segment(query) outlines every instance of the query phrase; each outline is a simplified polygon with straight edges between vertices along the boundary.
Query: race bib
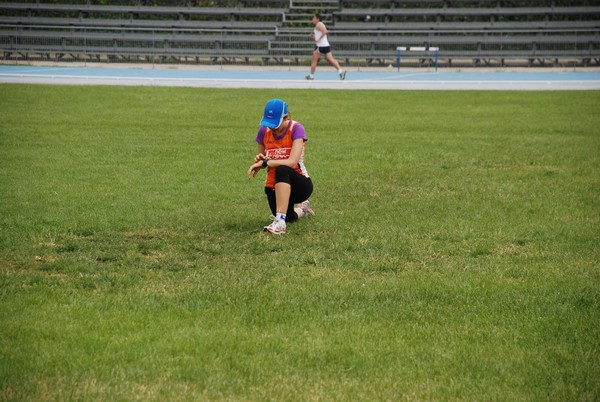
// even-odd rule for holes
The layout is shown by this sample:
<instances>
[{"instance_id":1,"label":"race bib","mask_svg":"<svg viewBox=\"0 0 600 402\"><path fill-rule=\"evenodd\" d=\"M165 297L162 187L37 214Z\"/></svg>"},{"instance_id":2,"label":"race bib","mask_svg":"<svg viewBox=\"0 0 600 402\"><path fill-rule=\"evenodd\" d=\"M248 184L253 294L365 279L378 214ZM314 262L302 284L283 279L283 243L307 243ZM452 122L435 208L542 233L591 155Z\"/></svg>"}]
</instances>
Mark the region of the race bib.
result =
<instances>
[{"instance_id":1,"label":"race bib","mask_svg":"<svg viewBox=\"0 0 600 402\"><path fill-rule=\"evenodd\" d=\"M291 148L280 148L276 149L273 149L267 150L267 155L266 155L268 159L278 160L281 159L288 159L289 157L291 152Z\"/></svg>"}]
</instances>

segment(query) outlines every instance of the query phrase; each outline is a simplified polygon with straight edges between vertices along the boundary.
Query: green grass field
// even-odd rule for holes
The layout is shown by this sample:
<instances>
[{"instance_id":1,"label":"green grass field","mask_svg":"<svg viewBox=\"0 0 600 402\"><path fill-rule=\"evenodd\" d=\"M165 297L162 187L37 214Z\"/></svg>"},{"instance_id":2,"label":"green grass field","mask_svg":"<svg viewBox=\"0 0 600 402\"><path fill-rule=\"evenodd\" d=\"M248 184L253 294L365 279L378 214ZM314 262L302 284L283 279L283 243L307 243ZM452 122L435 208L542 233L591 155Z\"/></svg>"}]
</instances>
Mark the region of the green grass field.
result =
<instances>
[{"instance_id":1,"label":"green grass field","mask_svg":"<svg viewBox=\"0 0 600 402\"><path fill-rule=\"evenodd\" d=\"M11 85L0 85L0 400L143 400L166 401L229 400L522 400L600 400L600 92L460 92L251 90ZM262 190L264 173L251 182L244 177L257 149L254 139L265 101L276 96L287 99L293 117L305 124L309 138L306 162L316 187L312 202L318 216L288 226L288 234L278 238L260 231L271 215Z\"/></svg>"}]
</instances>

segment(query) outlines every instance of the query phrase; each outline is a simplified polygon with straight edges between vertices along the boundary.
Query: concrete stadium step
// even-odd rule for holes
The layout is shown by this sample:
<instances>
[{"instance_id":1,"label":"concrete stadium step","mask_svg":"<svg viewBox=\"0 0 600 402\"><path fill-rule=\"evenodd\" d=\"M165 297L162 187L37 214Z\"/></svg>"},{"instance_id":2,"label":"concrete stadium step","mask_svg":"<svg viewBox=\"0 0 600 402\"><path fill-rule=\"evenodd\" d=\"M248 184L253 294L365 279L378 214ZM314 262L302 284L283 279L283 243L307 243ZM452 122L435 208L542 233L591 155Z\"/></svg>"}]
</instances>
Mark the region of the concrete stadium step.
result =
<instances>
[{"instance_id":1,"label":"concrete stadium step","mask_svg":"<svg viewBox=\"0 0 600 402\"><path fill-rule=\"evenodd\" d=\"M327 20L331 20L332 13L341 9L340 1L336 0L291 0L290 3L289 11L286 16L286 20L296 23L302 20L307 21L307 25L309 25L312 16L316 13L322 14Z\"/></svg>"},{"instance_id":2,"label":"concrete stadium step","mask_svg":"<svg viewBox=\"0 0 600 402\"><path fill-rule=\"evenodd\" d=\"M290 9L297 8L305 8L330 9L340 9L341 5L339 0L290 0Z\"/></svg>"}]
</instances>

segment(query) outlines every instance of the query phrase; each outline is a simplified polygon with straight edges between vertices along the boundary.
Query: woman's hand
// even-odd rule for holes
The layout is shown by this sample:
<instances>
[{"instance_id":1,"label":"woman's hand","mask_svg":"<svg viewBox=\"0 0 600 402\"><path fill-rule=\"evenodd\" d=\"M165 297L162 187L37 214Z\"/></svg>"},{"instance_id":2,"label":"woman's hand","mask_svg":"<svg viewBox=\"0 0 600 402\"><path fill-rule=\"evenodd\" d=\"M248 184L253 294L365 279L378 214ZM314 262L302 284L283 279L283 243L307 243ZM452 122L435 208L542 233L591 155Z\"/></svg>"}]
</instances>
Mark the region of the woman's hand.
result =
<instances>
[{"instance_id":1,"label":"woman's hand","mask_svg":"<svg viewBox=\"0 0 600 402\"><path fill-rule=\"evenodd\" d=\"M247 173L247 176L248 180L249 180L255 177L259 170L261 170L263 167L263 163L261 158L260 160L251 165Z\"/></svg>"},{"instance_id":2,"label":"woman's hand","mask_svg":"<svg viewBox=\"0 0 600 402\"><path fill-rule=\"evenodd\" d=\"M263 161L261 160L265 159L265 155L262 153L260 153L256 155L254 161L255 163L259 161Z\"/></svg>"}]
</instances>

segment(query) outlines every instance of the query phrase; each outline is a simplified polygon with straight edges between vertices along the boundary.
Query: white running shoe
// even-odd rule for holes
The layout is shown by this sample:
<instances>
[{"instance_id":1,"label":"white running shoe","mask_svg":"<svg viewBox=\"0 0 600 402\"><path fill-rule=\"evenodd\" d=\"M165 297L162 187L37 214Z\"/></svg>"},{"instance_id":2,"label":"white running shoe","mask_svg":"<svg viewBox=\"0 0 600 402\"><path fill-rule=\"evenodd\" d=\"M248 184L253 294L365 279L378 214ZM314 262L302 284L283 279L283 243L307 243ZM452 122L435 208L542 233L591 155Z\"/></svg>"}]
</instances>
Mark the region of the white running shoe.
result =
<instances>
[{"instance_id":1,"label":"white running shoe","mask_svg":"<svg viewBox=\"0 0 600 402\"><path fill-rule=\"evenodd\" d=\"M286 224L284 220L280 219L274 218L273 222L269 225L264 227L263 230L266 231L279 235L287 233L286 232Z\"/></svg>"},{"instance_id":2,"label":"white running shoe","mask_svg":"<svg viewBox=\"0 0 600 402\"><path fill-rule=\"evenodd\" d=\"M316 215L314 211L311 207L310 202L309 200L306 200L299 204L299 206L302 210L303 211L305 216L314 216Z\"/></svg>"},{"instance_id":3,"label":"white running shoe","mask_svg":"<svg viewBox=\"0 0 600 402\"><path fill-rule=\"evenodd\" d=\"M306 75L305 78L307 80L314 80L314 77L309 76L311 75Z\"/></svg>"},{"instance_id":4,"label":"white running shoe","mask_svg":"<svg viewBox=\"0 0 600 402\"><path fill-rule=\"evenodd\" d=\"M347 71L345 70L343 70L342 73L338 74L340 75L340 79L343 80L345 80L346 74Z\"/></svg>"}]
</instances>

